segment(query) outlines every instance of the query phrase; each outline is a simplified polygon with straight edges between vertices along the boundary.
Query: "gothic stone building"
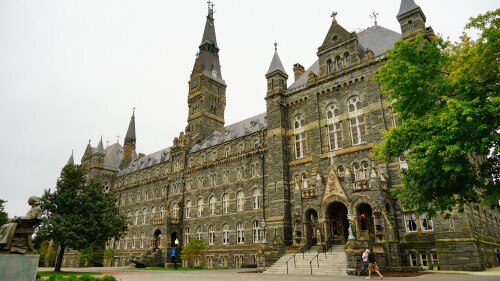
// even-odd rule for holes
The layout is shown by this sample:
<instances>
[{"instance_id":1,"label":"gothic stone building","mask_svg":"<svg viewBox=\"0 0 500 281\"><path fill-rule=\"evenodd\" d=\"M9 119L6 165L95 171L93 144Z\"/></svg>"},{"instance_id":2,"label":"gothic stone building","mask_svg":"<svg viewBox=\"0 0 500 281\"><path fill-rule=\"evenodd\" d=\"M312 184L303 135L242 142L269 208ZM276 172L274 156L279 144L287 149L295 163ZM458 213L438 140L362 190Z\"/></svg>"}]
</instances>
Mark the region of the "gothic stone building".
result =
<instances>
[{"instance_id":1,"label":"gothic stone building","mask_svg":"<svg viewBox=\"0 0 500 281\"><path fill-rule=\"evenodd\" d=\"M147 155L136 153L135 117L133 113L123 146L117 143L104 148L101 140L97 147L87 146L81 163L89 168L92 177L102 181L107 189L118 194L118 206L131 220L125 236L108 244L116 250L114 265L124 265L130 259L157 253L164 257L177 239L183 245L193 238L203 239L208 246L207 252L189 265L209 267L238 267L256 262L263 241L276 252L317 243L346 244L346 257L351 268L359 259L358 251L364 247L371 247L376 253L383 269L413 266L429 267L433 263L439 263L442 269L478 270L497 264L493 252L499 245L499 214L480 206L472 206L463 213L453 213L449 220L438 216L431 218L402 208L389 191L400 185L400 170L406 166L405 155L386 163L372 159L372 149L382 138L381 132L397 124L388 101L372 78L386 61L386 51L399 39L409 40L419 33L432 38L433 30L425 26L426 18L420 7L412 0L402 0L397 17L403 34L375 25L358 33L346 31L334 17L330 28L317 52L318 60L306 70L300 63L293 66L294 81L290 81L276 50L264 81L252 83L267 83L267 93L262 93L267 105L266 112L225 127L226 85L221 72L214 22L213 10L209 7L202 39L189 80L187 126L171 146ZM348 239L351 221L354 239Z\"/></svg>"}]
</instances>

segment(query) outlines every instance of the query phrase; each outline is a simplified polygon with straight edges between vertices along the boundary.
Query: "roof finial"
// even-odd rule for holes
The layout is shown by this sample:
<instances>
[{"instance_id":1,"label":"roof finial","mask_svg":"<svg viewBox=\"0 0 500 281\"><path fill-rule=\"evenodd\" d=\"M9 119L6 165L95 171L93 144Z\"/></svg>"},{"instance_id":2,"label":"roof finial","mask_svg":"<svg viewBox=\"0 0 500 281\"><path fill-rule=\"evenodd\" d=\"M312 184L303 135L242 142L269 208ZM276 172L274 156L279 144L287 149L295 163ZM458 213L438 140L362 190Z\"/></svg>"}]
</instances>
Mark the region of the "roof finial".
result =
<instances>
[{"instance_id":1,"label":"roof finial","mask_svg":"<svg viewBox=\"0 0 500 281\"><path fill-rule=\"evenodd\" d=\"M119 143L120 135L119 134L115 137L117 137L117 143Z\"/></svg>"},{"instance_id":2,"label":"roof finial","mask_svg":"<svg viewBox=\"0 0 500 281\"><path fill-rule=\"evenodd\" d=\"M336 21L336 16L338 13L334 11L333 11L331 15L331 16L333 19L333 21Z\"/></svg>"},{"instance_id":3,"label":"roof finial","mask_svg":"<svg viewBox=\"0 0 500 281\"><path fill-rule=\"evenodd\" d=\"M209 0L207 1L209 14L210 12L213 13L215 12L214 9L215 4Z\"/></svg>"},{"instance_id":4,"label":"roof finial","mask_svg":"<svg viewBox=\"0 0 500 281\"><path fill-rule=\"evenodd\" d=\"M133 113L132 117L135 117L135 105L133 108Z\"/></svg>"},{"instance_id":5,"label":"roof finial","mask_svg":"<svg viewBox=\"0 0 500 281\"><path fill-rule=\"evenodd\" d=\"M106 141L106 147L108 147L110 142L109 139Z\"/></svg>"},{"instance_id":6,"label":"roof finial","mask_svg":"<svg viewBox=\"0 0 500 281\"><path fill-rule=\"evenodd\" d=\"M372 14L370 15L369 16L369 17L374 19L374 22L376 26L377 24L377 16L380 14L378 13L373 10Z\"/></svg>"},{"instance_id":7,"label":"roof finial","mask_svg":"<svg viewBox=\"0 0 500 281\"><path fill-rule=\"evenodd\" d=\"M277 46L278 44L275 40L274 44L275 48L275 51L277 51Z\"/></svg>"}]
</instances>

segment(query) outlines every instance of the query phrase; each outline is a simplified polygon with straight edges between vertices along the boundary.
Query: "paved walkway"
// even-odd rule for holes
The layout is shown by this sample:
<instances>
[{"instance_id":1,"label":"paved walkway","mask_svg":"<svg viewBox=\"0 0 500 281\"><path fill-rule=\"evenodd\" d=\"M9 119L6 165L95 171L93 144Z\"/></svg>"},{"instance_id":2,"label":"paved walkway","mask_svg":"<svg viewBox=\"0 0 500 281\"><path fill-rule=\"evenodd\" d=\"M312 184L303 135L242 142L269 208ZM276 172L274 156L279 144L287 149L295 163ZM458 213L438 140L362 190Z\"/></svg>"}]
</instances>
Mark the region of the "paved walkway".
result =
<instances>
[{"instance_id":1,"label":"paved walkway","mask_svg":"<svg viewBox=\"0 0 500 281\"><path fill-rule=\"evenodd\" d=\"M111 267L105 268L63 268L63 271L92 272L102 272L116 277L118 281L163 281L167 280L184 281L204 281L208 280L225 281L251 281L260 280L279 281L283 280L290 281L324 281L347 280L365 280L365 277L349 276L330 276L308 275L278 275L253 273L253 271L244 269L211 270L189 271L161 271ZM384 280L399 280L410 281L415 280L462 281L496 281L500 280L500 266L487 271L479 272L449 271L426 271L429 273L416 277L385 277ZM54 268L39 268L39 271L52 271ZM378 278L371 278L378 281Z\"/></svg>"}]
</instances>

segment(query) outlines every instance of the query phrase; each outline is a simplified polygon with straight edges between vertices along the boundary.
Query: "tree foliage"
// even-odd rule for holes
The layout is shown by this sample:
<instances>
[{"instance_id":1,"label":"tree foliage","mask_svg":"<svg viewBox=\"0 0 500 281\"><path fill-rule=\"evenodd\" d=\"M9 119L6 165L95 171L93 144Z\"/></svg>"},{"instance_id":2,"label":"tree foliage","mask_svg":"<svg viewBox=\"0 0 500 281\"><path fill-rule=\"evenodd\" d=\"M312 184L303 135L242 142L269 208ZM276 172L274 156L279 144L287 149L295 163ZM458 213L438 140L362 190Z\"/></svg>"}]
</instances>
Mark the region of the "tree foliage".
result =
<instances>
[{"instance_id":1,"label":"tree foliage","mask_svg":"<svg viewBox=\"0 0 500 281\"><path fill-rule=\"evenodd\" d=\"M59 245L60 249L56 262L55 271L60 271L61 264L65 249L84 250L92 247L97 248L101 246L112 237L120 237L126 230L126 217L120 213L116 203L116 194L103 192L103 185L88 178L86 169L78 165L67 164L63 169L54 191L45 190L41 206L45 214L44 220L37 234L37 239L44 240L52 240Z\"/></svg>"},{"instance_id":2,"label":"tree foliage","mask_svg":"<svg viewBox=\"0 0 500 281\"><path fill-rule=\"evenodd\" d=\"M181 259L186 261L189 263L191 262L193 258L200 256L206 251L207 247L204 241L200 239L192 239L182 248L181 255Z\"/></svg>"},{"instance_id":3,"label":"tree foliage","mask_svg":"<svg viewBox=\"0 0 500 281\"><path fill-rule=\"evenodd\" d=\"M387 160L406 153L409 168L403 172L402 187L394 190L395 195L402 200L405 207L415 209L420 212L428 211L432 216L435 212L446 213L457 207L462 210L466 204L481 202L490 206L497 206L500 198L499 177L500 104L499 89L500 57L500 9L471 19L466 28L477 28L481 33L479 39L474 42L464 32L459 43L444 42L440 37L429 40L419 36L412 41L401 41L396 43L394 48L388 52L388 62L381 68L375 79L392 102L393 109L398 115L398 127L388 130L382 143L375 148L375 154L379 157Z\"/></svg>"},{"instance_id":4,"label":"tree foliage","mask_svg":"<svg viewBox=\"0 0 500 281\"><path fill-rule=\"evenodd\" d=\"M6 223L8 219L8 215L4 210L5 208L4 203L8 202L7 201L0 199L0 225L2 225Z\"/></svg>"}]
</instances>

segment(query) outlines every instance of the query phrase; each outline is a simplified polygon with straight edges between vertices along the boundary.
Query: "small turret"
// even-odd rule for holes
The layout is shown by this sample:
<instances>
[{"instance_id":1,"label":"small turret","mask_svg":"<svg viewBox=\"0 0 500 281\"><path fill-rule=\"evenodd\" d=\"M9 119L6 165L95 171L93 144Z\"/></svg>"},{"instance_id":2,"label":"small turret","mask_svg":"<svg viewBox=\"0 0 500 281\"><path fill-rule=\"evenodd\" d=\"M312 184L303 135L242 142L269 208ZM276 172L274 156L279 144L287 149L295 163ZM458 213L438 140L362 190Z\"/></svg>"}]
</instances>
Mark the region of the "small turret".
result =
<instances>
[{"instance_id":1,"label":"small turret","mask_svg":"<svg viewBox=\"0 0 500 281\"><path fill-rule=\"evenodd\" d=\"M277 94L283 94L286 92L288 75L285 70L277 52L277 42L274 43L275 48L275 52L272 59L270 66L265 76L267 80L267 97L271 97Z\"/></svg>"},{"instance_id":2,"label":"small turret","mask_svg":"<svg viewBox=\"0 0 500 281\"><path fill-rule=\"evenodd\" d=\"M426 22L426 17L421 8L412 0L402 0L401 2L400 9L396 17L401 26L401 30L403 39L409 39L414 37L418 34L422 34L426 37L431 37L435 35L431 27L426 28L425 24Z\"/></svg>"}]
</instances>

